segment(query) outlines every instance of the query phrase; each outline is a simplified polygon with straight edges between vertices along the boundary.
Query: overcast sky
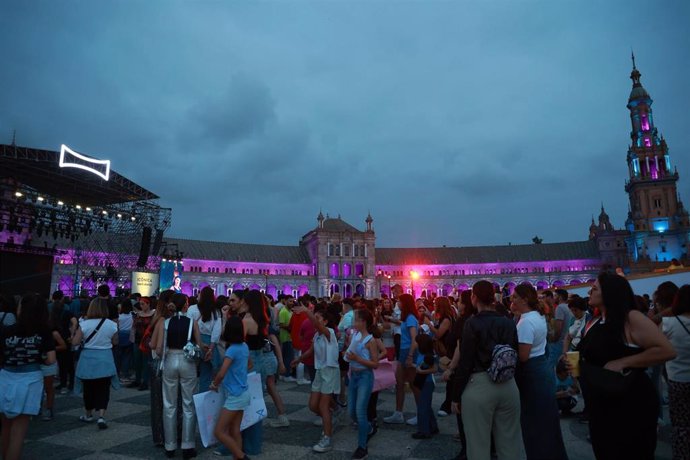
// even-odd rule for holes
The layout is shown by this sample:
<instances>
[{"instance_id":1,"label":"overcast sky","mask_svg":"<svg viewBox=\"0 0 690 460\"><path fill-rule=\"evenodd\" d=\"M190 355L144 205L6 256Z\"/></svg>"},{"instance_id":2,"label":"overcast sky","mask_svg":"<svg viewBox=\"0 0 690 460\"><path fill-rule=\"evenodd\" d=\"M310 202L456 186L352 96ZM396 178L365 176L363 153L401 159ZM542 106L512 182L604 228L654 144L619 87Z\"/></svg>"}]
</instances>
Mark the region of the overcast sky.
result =
<instances>
[{"instance_id":1,"label":"overcast sky","mask_svg":"<svg viewBox=\"0 0 690 460\"><path fill-rule=\"evenodd\" d=\"M379 246L455 246L530 243L534 234L549 242L586 240L592 213L598 214L602 200L616 227L624 226L628 203L624 188L630 122L626 105L630 89L630 51L633 46L644 85L654 100L654 120L669 144L672 162L681 174L679 189L690 206L690 26L690 7L687 1L641 2L560 1L452 2L337 1L218 2L3 1L0 10L0 143L9 143L16 128L18 145L57 150L62 142L90 156L112 159L113 169L161 196L161 204L174 208L171 236L209 240L294 245L315 224L319 209L361 228L370 209Z\"/></svg>"}]
</instances>

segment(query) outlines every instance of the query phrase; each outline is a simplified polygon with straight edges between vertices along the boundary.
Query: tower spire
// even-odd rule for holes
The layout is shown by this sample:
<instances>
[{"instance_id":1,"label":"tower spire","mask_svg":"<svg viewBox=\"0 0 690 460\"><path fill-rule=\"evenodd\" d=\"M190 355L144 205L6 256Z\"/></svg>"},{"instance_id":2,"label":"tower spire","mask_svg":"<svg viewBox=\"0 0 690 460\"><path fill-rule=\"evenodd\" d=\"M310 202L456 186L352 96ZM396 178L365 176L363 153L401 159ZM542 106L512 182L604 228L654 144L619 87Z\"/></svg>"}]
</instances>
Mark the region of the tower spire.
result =
<instances>
[{"instance_id":1,"label":"tower spire","mask_svg":"<svg viewBox=\"0 0 690 460\"><path fill-rule=\"evenodd\" d=\"M633 82L633 87L640 87L642 86L640 82L641 73L639 71L636 67L636 64L634 52L633 53L631 49L632 69L630 76L630 77Z\"/></svg>"},{"instance_id":2,"label":"tower spire","mask_svg":"<svg viewBox=\"0 0 690 460\"><path fill-rule=\"evenodd\" d=\"M632 60L633 70L636 70L636 66L635 59L634 51L631 47L631 56Z\"/></svg>"}]
</instances>

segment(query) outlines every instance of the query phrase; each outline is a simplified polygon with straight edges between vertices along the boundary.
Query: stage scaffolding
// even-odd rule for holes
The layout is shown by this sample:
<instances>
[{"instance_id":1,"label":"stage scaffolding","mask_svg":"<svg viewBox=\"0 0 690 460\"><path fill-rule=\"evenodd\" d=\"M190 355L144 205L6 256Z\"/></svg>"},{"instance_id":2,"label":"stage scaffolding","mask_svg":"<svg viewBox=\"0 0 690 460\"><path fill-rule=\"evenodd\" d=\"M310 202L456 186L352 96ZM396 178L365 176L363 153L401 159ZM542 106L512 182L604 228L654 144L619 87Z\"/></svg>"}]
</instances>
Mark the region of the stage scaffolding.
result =
<instances>
[{"instance_id":1,"label":"stage scaffolding","mask_svg":"<svg viewBox=\"0 0 690 460\"><path fill-rule=\"evenodd\" d=\"M158 196L113 171L107 181L87 171L59 167L59 152L8 145L0 145L0 243L4 249L35 254L37 250L53 252L56 264L75 266L75 291L86 279L93 282L114 281L120 285L129 279L131 270L158 271L160 262L159 254L165 232L171 224L171 209L158 205Z\"/></svg>"}]
</instances>

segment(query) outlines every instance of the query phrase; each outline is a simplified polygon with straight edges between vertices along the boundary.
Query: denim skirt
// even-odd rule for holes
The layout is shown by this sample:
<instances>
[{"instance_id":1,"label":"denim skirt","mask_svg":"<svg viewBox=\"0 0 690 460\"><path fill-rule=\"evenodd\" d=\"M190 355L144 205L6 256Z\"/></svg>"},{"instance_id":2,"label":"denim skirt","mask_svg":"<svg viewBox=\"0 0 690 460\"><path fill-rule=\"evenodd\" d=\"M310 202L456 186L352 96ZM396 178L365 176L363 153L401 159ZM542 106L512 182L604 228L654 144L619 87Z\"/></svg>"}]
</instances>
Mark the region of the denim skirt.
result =
<instances>
[{"instance_id":1,"label":"denim skirt","mask_svg":"<svg viewBox=\"0 0 690 460\"><path fill-rule=\"evenodd\" d=\"M18 368L19 372L11 372L6 369L0 370L0 413L2 413L8 418L13 418L19 415L38 415L40 411L43 389L43 374L37 365L35 369L24 372Z\"/></svg>"}]
</instances>

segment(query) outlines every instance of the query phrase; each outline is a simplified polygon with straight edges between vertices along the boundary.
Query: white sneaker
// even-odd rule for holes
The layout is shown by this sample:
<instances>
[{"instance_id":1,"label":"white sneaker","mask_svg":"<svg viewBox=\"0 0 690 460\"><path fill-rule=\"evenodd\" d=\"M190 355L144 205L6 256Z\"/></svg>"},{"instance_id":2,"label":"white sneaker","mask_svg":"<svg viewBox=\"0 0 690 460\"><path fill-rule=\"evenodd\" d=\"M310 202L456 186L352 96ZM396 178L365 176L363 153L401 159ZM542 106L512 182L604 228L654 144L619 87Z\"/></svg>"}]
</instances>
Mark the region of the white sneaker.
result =
<instances>
[{"instance_id":1,"label":"white sneaker","mask_svg":"<svg viewBox=\"0 0 690 460\"><path fill-rule=\"evenodd\" d=\"M449 415L450 414L443 410L439 410L437 413L438 416L441 417L445 417Z\"/></svg>"},{"instance_id":2,"label":"white sneaker","mask_svg":"<svg viewBox=\"0 0 690 460\"><path fill-rule=\"evenodd\" d=\"M288 419L285 415L279 415L276 420L271 421L270 423L270 427L275 428L289 427L290 423Z\"/></svg>"},{"instance_id":3,"label":"white sneaker","mask_svg":"<svg viewBox=\"0 0 690 460\"><path fill-rule=\"evenodd\" d=\"M384 423L395 424L401 424L405 423L405 420L402 412L396 411L392 414L392 415L383 419Z\"/></svg>"},{"instance_id":4,"label":"white sneaker","mask_svg":"<svg viewBox=\"0 0 690 460\"><path fill-rule=\"evenodd\" d=\"M417 424L417 416L414 416L406 421L407 424L412 426L416 426Z\"/></svg>"},{"instance_id":5,"label":"white sneaker","mask_svg":"<svg viewBox=\"0 0 690 460\"><path fill-rule=\"evenodd\" d=\"M331 442L330 437L324 435L319 442L319 443L313 446L313 450L316 452L320 453L324 453L332 450L332 446Z\"/></svg>"},{"instance_id":6,"label":"white sneaker","mask_svg":"<svg viewBox=\"0 0 690 460\"><path fill-rule=\"evenodd\" d=\"M282 378L282 381L287 382L293 383L298 381L297 380L297 379L291 376L287 376Z\"/></svg>"},{"instance_id":7,"label":"white sneaker","mask_svg":"<svg viewBox=\"0 0 690 460\"><path fill-rule=\"evenodd\" d=\"M298 385L311 385L312 382L310 380L306 379L298 379L297 382Z\"/></svg>"},{"instance_id":8,"label":"white sneaker","mask_svg":"<svg viewBox=\"0 0 690 460\"><path fill-rule=\"evenodd\" d=\"M323 426L323 421L321 417L318 417L314 419L312 423L315 426L319 426L317 427Z\"/></svg>"}]
</instances>

